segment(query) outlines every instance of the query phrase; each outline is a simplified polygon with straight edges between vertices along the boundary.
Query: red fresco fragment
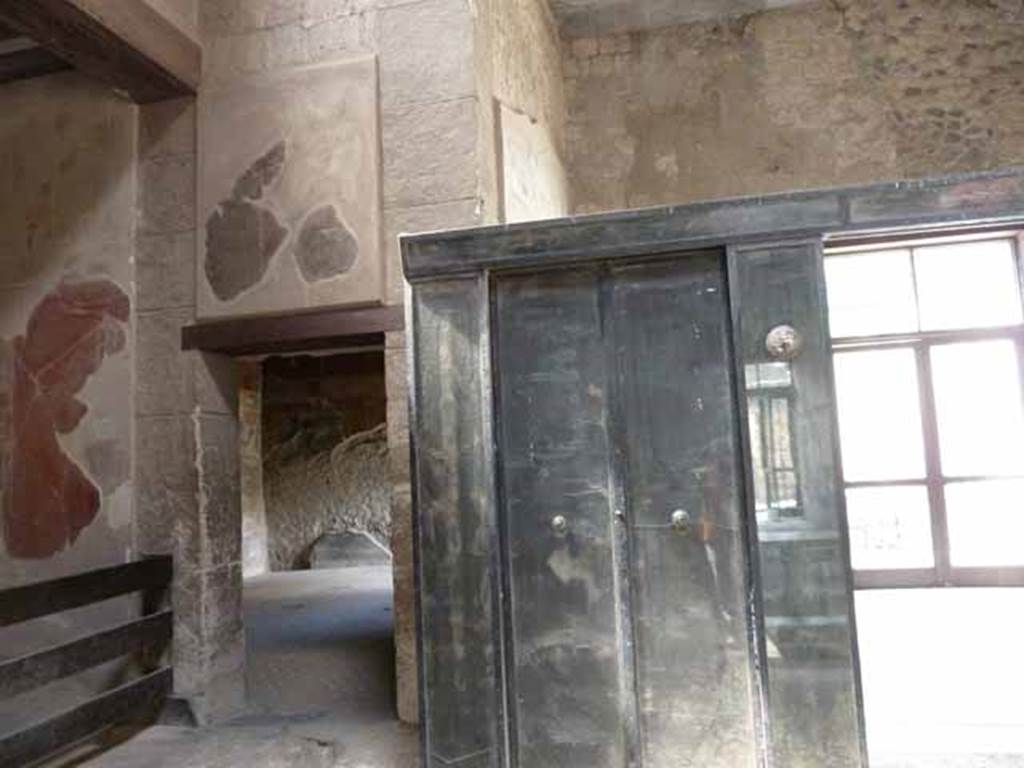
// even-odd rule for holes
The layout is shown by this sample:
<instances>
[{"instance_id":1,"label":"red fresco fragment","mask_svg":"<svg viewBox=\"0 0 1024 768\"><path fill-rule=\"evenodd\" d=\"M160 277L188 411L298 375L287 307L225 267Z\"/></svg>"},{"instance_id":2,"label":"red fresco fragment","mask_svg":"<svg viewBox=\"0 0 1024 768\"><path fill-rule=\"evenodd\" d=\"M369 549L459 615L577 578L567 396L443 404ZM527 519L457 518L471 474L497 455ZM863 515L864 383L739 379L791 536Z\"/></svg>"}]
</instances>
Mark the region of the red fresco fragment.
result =
<instances>
[{"instance_id":1,"label":"red fresco fragment","mask_svg":"<svg viewBox=\"0 0 1024 768\"><path fill-rule=\"evenodd\" d=\"M129 297L109 279L62 283L33 309L25 334L13 340L14 373L12 405L13 440L11 444L10 481L4 489L4 532L7 551L16 558L48 558L75 541L79 533L93 521L100 507L100 490L62 450L56 434L72 432L87 412L87 406L76 398L88 378L100 368L105 355L123 350L127 339L121 324L129 320Z\"/></svg>"}]
</instances>

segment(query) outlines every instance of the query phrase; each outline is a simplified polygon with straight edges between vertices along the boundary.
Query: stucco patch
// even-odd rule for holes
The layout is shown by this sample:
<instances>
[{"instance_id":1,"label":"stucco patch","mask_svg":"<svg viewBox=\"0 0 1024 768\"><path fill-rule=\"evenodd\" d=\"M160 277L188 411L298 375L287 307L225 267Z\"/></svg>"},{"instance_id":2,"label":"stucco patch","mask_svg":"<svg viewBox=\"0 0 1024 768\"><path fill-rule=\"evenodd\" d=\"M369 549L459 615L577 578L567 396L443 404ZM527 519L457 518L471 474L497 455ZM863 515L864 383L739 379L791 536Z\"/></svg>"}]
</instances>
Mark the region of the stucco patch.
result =
<instances>
[{"instance_id":1,"label":"stucco patch","mask_svg":"<svg viewBox=\"0 0 1024 768\"><path fill-rule=\"evenodd\" d=\"M261 199L267 186L273 183L281 173L286 157L286 143L280 140L267 152L251 164L235 183L231 198L222 201L206 222L206 275L215 294L223 301L231 300L257 284L263 277L271 260L278 251L288 232L271 210L247 201Z\"/></svg>"},{"instance_id":2,"label":"stucco patch","mask_svg":"<svg viewBox=\"0 0 1024 768\"><path fill-rule=\"evenodd\" d=\"M285 141L279 141L265 154L253 163L242 175L235 184L232 195L234 200L258 200L263 196L264 188L273 182L280 174L286 158L286 145Z\"/></svg>"},{"instance_id":3,"label":"stucco patch","mask_svg":"<svg viewBox=\"0 0 1024 768\"><path fill-rule=\"evenodd\" d=\"M225 200L209 218L206 225L206 249L205 270L210 286L221 301L230 301L254 286L263 278L268 266L284 240L287 231L272 212L260 206L245 201Z\"/></svg>"},{"instance_id":4,"label":"stucco patch","mask_svg":"<svg viewBox=\"0 0 1024 768\"><path fill-rule=\"evenodd\" d=\"M345 273L352 267L358 255L358 244L354 236L341 219L333 205L326 205L313 210L305 220L299 233L295 251L297 261L304 279L310 282L332 278Z\"/></svg>"}]
</instances>

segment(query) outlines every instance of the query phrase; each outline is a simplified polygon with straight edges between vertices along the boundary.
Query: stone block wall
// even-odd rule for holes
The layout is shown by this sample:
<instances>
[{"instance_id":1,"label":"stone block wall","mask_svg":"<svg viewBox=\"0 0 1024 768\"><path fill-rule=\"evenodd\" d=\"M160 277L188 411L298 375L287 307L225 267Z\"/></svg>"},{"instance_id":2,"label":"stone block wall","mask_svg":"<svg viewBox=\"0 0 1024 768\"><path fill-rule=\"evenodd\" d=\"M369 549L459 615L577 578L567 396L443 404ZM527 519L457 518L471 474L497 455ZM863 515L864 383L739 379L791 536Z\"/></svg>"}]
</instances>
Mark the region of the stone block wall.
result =
<instances>
[{"instance_id":1,"label":"stone block wall","mask_svg":"<svg viewBox=\"0 0 1024 768\"><path fill-rule=\"evenodd\" d=\"M1024 114L1016 107L1024 93L1024 16L1018 2L839 0L765 12L725 21L696 23L645 32L568 40L564 47L569 119L568 134L570 176L578 213L923 176L1017 164L1024 160Z\"/></svg>"},{"instance_id":2,"label":"stone block wall","mask_svg":"<svg viewBox=\"0 0 1024 768\"><path fill-rule=\"evenodd\" d=\"M140 107L138 173L135 395L135 504L138 547L145 553L170 552L176 557L173 605L175 612L175 692L191 699L199 717L205 720L230 715L244 704L244 640L241 611L241 502L237 411L238 383L235 362L212 355L181 351L181 328L195 320L195 206L196 106L189 98Z\"/></svg>"},{"instance_id":3,"label":"stone block wall","mask_svg":"<svg viewBox=\"0 0 1024 768\"><path fill-rule=\"evenodd\" d=\"M494 159L481 154L478 145L492 106L479 98L474 60L474 5L463 0L201 0L199 32L205 51L204 84L214 85L235 77L368 55L376 55L379 69L382 236L386 304L402 304L404 287L398 255L397 236L402 232L475 225L482 222L493 198L486 190L487 163ZM387 352L389 437L393 473L392 513L395 523L392 545L395 567L395 615L398 652L399 712L404 721L417 718L411 542L406 532L411 526L408 477L408 438L405 430L404 335L392 334Z\"/></svg>"}]
</instances>

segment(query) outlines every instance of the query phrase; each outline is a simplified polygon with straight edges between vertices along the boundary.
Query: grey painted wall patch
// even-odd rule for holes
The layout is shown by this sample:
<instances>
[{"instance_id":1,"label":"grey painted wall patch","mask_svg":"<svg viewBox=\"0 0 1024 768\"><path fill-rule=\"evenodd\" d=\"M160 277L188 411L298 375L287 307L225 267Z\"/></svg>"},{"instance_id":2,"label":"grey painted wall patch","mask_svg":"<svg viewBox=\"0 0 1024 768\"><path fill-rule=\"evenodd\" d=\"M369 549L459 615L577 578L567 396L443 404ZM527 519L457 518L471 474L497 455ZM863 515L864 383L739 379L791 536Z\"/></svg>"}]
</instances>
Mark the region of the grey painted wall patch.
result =
<instances>
[{"instance_id":1,"label":"grey painted wall patch","mask_svg":"<svg viewBox=\"0 0 1024 768\"><path fill-rule=\"evenodd\" d=\"M238 200L244 199L257 200L262 198L264 189L278 177L284 165L286 154L286 144L283 140L276 143L270 150L251 165L239 178L233 189L233 199Z\"/></svg>"},{"instance_id":2,"label":"grey painted wall patch","mask_svg":"<svg viewBox=\"0 0 1024 768\"><path fill-rule=\"evenodd\" d=\"M358 255L358 244L353 234L339 217L336 208L332 205L324 205L313 210L307 217L301 227L295 249L296 258L304 279L308 282L323 280L338 276L348 271L353 265Z\"/></svg>"},{"instance_id":3,"label":"grey painted wall patch","mask_svg":"<svg viewBox=\"0 0 1024 768\"><path fill-rule=\"evenodd\" d=\"M271 260L280 248L288 232L271 210L249 201L262 199L266 187L279 176L284 164L286 152L285 142L279 141L267 152L250 165L234 185L231 198L221 202L206 221L206 253L204 265L206 276L213 291L220 300L229 301L256 285L263 277Z\"/></svg>"}]
</instances>

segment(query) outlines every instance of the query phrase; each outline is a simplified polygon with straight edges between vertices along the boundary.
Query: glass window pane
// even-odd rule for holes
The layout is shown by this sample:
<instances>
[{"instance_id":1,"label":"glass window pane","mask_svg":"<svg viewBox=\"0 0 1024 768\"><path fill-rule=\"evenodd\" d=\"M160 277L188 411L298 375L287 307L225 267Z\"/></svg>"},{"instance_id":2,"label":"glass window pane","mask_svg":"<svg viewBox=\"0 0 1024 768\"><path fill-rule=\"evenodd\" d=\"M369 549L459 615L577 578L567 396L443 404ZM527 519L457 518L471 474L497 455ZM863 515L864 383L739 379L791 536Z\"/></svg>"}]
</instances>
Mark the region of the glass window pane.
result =
<instances>
[{"instance_id":1,"label":"glass window pane","mask_svg":"<svg viewBox=\"0 0 1024 768\"><path fill-rule=\"evenodd\" d=\"M859 336L917 331L917 320L912 271L909 250L900 249L850 255L829 256L825 261L825 265L831 333L833 337Z\"/></svg>"},{"instance_id":2,"label":"glass window pane","mask_svg":"<svg viewBox=\"0 0 1024 768\"><path fill-rule=\"evenodd\" d=\"M1021 309L1012 244L1008 239L923 247L915 249L914 256L922 330L983 327L1014 324L1021 322Z\"/></svg>"},{"instance_id":3,"label":"glass window pane","mask_svg":"<svg viewBox=\"0 0 1024 768\"><path fill-rule=\"evenodd\" d=\"M1024 565L1024 480L997 480L991 481L949 483L945 489L951 562L954 567Z\"/></svg>"},{"instance_id":4,"label":"glass window pane","mask_svg":"<svg viewBox=\"0 0 1024 768\"><path fill-rule=\"evenodd\" d=\"M943 472L945 476L999 475L1024 473L1024 416L1022 412L1017 357L1013 342L1008 340L989 341L935 346L931 351L933 376Z\"/></svg>"},{"instance_id":5,"label":"glass window pane","mask_svg":"<svg viewBox=\"0 0 1024 768\"><path fill-rule=\"evenodd\" d=\"M916 568L928 568L934 565L929 507L927 489L922 486L848 488L846 495L852 566L858 570Z\"/></svg>"},{"instance_id":6,"label":"glass window pane","mask_svg":"<svg viewBox=\"0 0 1024 768\"><path fill-rule=\"evenodd\" d=\"M917 373L913 351L905 349L841 353L835 356L836 389L844 476L847 481L913 479L925 476L925 464L921 429Z\"/></svg>"}]
</instances>

